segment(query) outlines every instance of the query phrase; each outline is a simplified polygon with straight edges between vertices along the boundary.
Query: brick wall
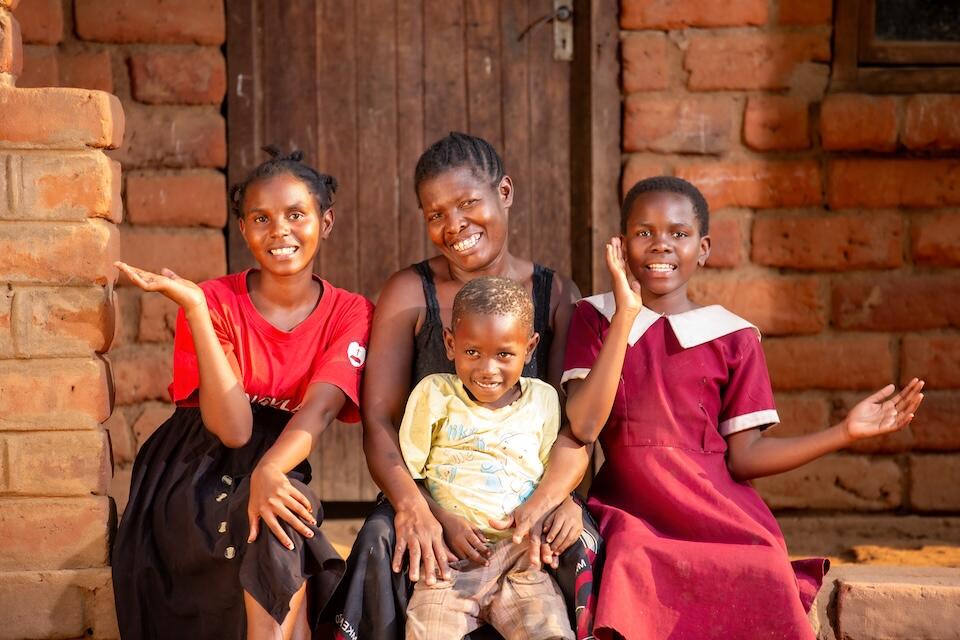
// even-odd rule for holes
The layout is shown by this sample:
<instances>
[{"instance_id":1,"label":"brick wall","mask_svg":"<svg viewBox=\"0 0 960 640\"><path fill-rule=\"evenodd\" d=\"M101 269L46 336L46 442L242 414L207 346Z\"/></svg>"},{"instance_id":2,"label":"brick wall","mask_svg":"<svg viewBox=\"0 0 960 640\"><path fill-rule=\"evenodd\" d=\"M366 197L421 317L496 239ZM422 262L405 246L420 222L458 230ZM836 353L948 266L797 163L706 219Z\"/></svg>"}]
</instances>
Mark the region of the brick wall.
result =
<instances>
[{"instance_id":1,"label":"brick wall","mask_svg":"<svg viewBox=\"0 0 960 640\"><path fill-rule=\"evenodd\" d=\"M119 255L118 225L122 218L120 166L101 151L121 144L124 120L120 101L105 92L82 89L29 89L16 86L17 76L34 61L21 44L21 28L36 38L51 39L51 34L28 20L21 26L13 13L18 0L0 0L0 401L0 621L0 637L117 637L108 559L108 543L114 517L107 491L110 480L109 439L102 425L112 411L110 368L102 354L110 348L116 328L115 270L111 264ZM74 77L73 60L64 65L65 77Z\"/></svg>"},{"instance_id":2,"label":"brick wall","mask_svg":"<svg viewBox=\"0 0 960 640\"><path fill-rule=\"evenodd\" d=\"M167 266L187 278L202 280L222 275L227 270L223 229L227 220L226 185L222 170L226 164L225 121L220 112L226 89L225 59L221 49L225 39L224 10L222 0L23 0L14 12L22 27L24 68L18 87L80 87L111 92L120 98L126 115L126 134L123 146L109 155L123 166L124 223L120 227L120 250L123 260L153 271ZM110 491L122 511L129 486L130 468L137 447L172 411L165 388L169 382L175 305L158 295L142 295L138 289L122 286L118 290L120 318L116 341L110 355L116 380L116 409L108 422L116 471Z\"/></svg>"},{"instance_id":3,"label":"brick wall","mask_svg":"<svg viewBox=\"0 0 960 640\"><path fill-rule=\"evenodd\" d=\"M852 402L891 381L902 383L917 374L927 380L925 404L911 429L825 458L796 471L756 483L774 509L929 512L960 512L960 291L960 96L835 94L829 92L832 26L831 0L733 0L725 2L621 0L624 187L649 174L668 173L693 181L705 193L712 207L713 256L692 287L698 301L722 303L760 326L782 418L781 435L818 430L839 419Z\"/></svg>"}]
</instances>

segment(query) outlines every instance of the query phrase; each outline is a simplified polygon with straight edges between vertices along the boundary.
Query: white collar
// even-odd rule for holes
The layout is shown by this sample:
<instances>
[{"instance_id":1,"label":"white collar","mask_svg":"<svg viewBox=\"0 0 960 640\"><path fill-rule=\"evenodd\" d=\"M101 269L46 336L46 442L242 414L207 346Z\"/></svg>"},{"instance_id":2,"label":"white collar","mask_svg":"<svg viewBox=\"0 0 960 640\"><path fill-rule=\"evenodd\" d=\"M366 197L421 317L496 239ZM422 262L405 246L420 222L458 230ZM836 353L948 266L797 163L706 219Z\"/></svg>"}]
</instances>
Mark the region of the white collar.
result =
<instances>
[{"instance_id":1,"label":"white collar","mask_svg":"<svg viewBox=\"0 0 960 640\"><path fill-rule=\"evenodd\" d=\"M659 318L665 317L669 323L681 346L686 349L703 344L745 328L752 328L756 332L759 340L760 332L754 325L719 305L711 305L676 314L662 315L646 307L642 307L634 322L628 337L628 344L632 347ZM611 322L616 308L615 300L612 292L586 297L582 300L590 304Z\"/></svg>"}]
</instances>

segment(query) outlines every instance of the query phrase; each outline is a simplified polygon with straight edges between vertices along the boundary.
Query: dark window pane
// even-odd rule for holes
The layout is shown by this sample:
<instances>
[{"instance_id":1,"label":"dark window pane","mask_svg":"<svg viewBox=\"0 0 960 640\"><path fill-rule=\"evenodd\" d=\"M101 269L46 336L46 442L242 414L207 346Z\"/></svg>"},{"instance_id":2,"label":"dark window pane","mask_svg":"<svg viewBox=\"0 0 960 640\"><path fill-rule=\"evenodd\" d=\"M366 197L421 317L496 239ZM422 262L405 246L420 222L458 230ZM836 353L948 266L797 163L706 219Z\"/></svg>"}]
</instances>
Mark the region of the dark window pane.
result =
<instances>
[{"instance_id":1,"label":"dark window pane","mask_svg":"<svg viewBox=\"0 0 960 640\"><path fill-rule=\"evenodd\" d=\"M875 0L876 9L875 32L877 40L896 41L948 42L960 42L960 0Z\"/></svg>"}]
</instances>

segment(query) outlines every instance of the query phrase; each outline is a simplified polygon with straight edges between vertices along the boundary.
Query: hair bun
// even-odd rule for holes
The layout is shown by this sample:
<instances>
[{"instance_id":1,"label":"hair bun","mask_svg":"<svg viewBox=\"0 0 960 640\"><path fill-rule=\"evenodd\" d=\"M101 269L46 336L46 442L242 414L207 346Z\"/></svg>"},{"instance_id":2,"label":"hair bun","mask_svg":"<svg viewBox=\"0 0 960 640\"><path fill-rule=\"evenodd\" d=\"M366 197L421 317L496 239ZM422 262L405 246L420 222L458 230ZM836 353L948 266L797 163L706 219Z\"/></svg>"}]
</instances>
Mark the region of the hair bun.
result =
<instances>
[{"instance_id":1,"label":"hair bun","mask_svg":"<svg viewBox=\"0 0 960 640\"><path fill-rule=\"evenodd\" d=\"M260 147L264 151L273 159L277 158L283 153L278 146L271 144Z\"/></svg>"},{"instance_id":2,"label":"hair bun","mask_svg":"<svg viewBox=\"0 0 960 640\"><path fill-rule=\"evenodd\" d=\"M321 183L328 187L332 193L336 193L338 187L338 183L335 177L325 174L320 174L320 179Z\"/></svg>"},{"instance_id":3,"label":"hair bun","mask_svg":"<svg viewBox=\"0 0 960 640\"><path fill-rule=\"evenodd\" d=\"M299 162L303 160L304 155L301 150L295 150L285 157L284 160L289 160L295 162Z\"/></svg>"}]
</instances>

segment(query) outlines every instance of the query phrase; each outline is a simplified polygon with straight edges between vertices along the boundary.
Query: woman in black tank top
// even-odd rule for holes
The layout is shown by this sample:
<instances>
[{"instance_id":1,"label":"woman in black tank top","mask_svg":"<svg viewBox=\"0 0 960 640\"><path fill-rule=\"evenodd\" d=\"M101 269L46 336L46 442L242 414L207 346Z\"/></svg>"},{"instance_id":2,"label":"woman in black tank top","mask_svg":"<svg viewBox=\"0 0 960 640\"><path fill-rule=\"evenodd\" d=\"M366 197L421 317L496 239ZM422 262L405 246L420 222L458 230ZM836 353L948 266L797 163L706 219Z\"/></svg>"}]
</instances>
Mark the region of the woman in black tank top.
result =
<instances>
[{"instance_id":1,"label":"woman in black tank top","mask_svg":"<svg viewBox=\"0 0 960 640\"><path fill-rule=\"evenodd\" d=\"M485 140L454 132L427 149L417 164L415 183L429 238L441 254L393 274L381 292L375 312L363 388L364 450L372 476L385 495L363 525L349 557L347 572L324 616L333 621L339 638L402 638L410 584L421 576L430 581L454 559L443 540L443 531L424 496L407 471L400 452L397 432L409 391L424 375L455 371L443 345L442 328L449 325L453 298L466 281L485 275L508 277L526 285L535 303L535 330L541 335L537 352L523 373L559 385L569 316L579 293L570 279L509 253L507 223L514 188L495 150ZM585 509L567 498L586 470L589 456L584 446L562 431L551 453L548 469L535 493L515 511L517 532L530 528L530 538L548 537L548 527L539 528L557 512L556 522L576 523L551 539L554 546L566 548L555 576L566 598L578 638L592 637L588 600L592 593L592 573L599 536ZM499 638L491 628L471 633L471 638ZM542 558L550 564L553 547L544 545Z\"/></svg>"}]
</instances>

